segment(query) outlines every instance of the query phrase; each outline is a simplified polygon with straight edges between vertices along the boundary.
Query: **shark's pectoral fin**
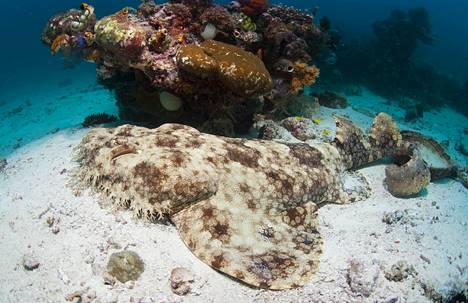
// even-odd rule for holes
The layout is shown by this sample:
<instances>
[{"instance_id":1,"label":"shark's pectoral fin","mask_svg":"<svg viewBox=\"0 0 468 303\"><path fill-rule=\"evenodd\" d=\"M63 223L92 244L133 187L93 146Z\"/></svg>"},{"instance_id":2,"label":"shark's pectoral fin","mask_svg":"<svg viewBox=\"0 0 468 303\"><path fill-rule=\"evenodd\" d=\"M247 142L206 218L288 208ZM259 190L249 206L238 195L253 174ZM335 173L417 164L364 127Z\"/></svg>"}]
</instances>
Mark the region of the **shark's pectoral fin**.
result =
<instances>
[{"instance_id":1,"label":"shark's pectoral fin","mask_svg":"<svg viewBox=\"0 0 468 303\"><path fill-rule=\"evenodd\" d=\"M231 203L218 200L216 196L207 200L197 203L173 216L172 220L178 229L183 240L195 255L209 265L226 274L256 287L272 289L287 289L301 286L307 283L316 271L318 267L322 241L316 226L316 205L312 203L282 211L276 209L264 210L257 210L253 204L251 208L237 208L235 202Z\"/></svg>"}]
</instances>

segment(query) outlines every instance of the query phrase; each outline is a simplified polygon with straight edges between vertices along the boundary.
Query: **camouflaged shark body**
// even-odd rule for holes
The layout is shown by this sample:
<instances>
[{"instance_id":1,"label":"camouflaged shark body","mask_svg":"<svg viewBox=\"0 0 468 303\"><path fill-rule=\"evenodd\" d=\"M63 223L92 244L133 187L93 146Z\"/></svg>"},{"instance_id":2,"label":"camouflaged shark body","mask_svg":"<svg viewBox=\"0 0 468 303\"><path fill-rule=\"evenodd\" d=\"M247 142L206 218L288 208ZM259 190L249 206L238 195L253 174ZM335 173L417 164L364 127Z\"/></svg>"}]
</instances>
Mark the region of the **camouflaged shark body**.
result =
<instances>
[{"instance_id":1,"label":"camouflaged shark body","mask_svg":"<svg viewBox=\"0 0 468 303\"><path fill-rule=\"evenodd\" d=\"M271 289L287 289L305 285L317 270L321 253L322 240L317 227L317 207L322 202L345 203L361 199L359 193L343 189L342 175L345 170L358 167L387 155L401 140L398 130L389 116L381 114L375 120L368 137L348 120L337 117L336 139L330 144L283 144L271 141L235 139L203 134L190 127L174 124L167 124L153 130L127 125L113 129L95 128L84 138L78 150L80 166L77 178L98 192L115 206L133 209L138 216L149 218L167 217L175 224L184 242L197 257L217 270L253 286Z\"/></svg>"}]
</instances>

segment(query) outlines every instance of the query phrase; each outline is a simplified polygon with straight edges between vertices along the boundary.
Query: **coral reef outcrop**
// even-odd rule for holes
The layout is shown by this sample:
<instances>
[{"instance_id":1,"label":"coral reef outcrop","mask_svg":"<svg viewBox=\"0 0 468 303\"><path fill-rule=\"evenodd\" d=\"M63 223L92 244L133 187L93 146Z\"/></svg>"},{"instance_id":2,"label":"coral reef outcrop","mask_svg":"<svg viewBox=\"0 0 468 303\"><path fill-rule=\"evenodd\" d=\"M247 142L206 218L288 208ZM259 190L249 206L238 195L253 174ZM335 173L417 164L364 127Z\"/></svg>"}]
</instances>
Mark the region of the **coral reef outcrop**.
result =
<instances>
[{"instance_id":1,"label":"coral reef outcrop","mask_svg":"<svg viewBox=\"0 0 468 303\"><path fill-rule=\"evenodd\" d=\"M320 71L312 63L320 51L332 47L333 43L329 31L314 22L314 16L293 8L279 5L269 7L268 1L246 1L226 6L216 5L207 0L188 1L176 0L161 4L146 0L137 9L126 8L98 20L94 13L94 8L87 4L52 17L47 24L42 36L43 42L51 48L53 54L61 52L64 57L82 58L96 63L99 82L110 89L114 90L122 118L155 126L168 122L184 123L199 128L210 120L229 119L236 132L246 132L252 126L254 114L276 111L284 104L284 100L301 94L305 86L313 85ZM163 92L179 98L181 106L175 111L168 110L161 102Z\"/></svg>"}]
</instances>

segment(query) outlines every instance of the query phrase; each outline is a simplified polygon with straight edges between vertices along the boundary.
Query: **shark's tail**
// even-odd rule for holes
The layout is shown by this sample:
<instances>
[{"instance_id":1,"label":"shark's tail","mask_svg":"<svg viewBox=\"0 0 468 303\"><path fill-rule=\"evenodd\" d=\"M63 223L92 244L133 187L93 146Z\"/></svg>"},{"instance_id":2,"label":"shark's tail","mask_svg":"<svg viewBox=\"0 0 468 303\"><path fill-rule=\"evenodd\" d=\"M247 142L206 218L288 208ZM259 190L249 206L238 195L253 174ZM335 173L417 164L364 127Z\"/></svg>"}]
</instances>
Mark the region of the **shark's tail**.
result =
<instances>
[{"instance_id":1,"label":"shark's tail","mask_svg":"<svg viewBox=\"0 0 468 303\"><path fill-rule=\"evenodd\" d=\"M396 154L403 154L410 153L409 149L410 147L408 143L402 140L400 131L395 122L388 114L381 113L376 116L369 132L369 136L365 135L362 130L349 120L342 117L336 117L336 136L332 144L337 148L341 155L347 169L354 169L366 164L373 162L387 156L393 156Z\"/></svg>"}]
</instances>

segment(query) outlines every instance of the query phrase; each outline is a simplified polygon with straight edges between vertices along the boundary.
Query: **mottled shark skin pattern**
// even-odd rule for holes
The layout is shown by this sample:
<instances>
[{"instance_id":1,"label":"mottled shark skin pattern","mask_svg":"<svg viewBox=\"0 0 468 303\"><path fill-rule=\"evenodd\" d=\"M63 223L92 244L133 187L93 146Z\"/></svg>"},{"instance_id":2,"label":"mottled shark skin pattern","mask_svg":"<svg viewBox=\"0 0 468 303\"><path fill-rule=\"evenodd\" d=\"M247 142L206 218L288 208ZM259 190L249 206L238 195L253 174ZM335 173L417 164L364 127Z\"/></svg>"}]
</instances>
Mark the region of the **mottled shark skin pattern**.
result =
<instances>
[{"instance_id":1,"label":"mottled shark skin pattern","mask_svg":"<svg viewBox=\"0 0 468 303\"><path fill-rule=\"evenodd\" d=\"M317 270L322 250L322 241L317 225L317 209L320 202L347 203L364 198L360 193L343 189L342 175L345 171L373 161L390 154L394 146L402 145L398 128L388 115L380 114L375 120L368 137L347 119L337 117L337 133L334 142L314 145L302 144L286 144L270 141L225 138L201 133L193 128L177 124L167 124L155 129L126 125L111 129L99 128L92 130L79 145L77 154L80 165L75 176L76 180L101 194L102 199L115 207L133 210L138 216L150 219L166 218L175 224L183 241L198 258L219 271L255 287L278 290L299 287L309 282Z\"/></svg>"}]
</instances>

